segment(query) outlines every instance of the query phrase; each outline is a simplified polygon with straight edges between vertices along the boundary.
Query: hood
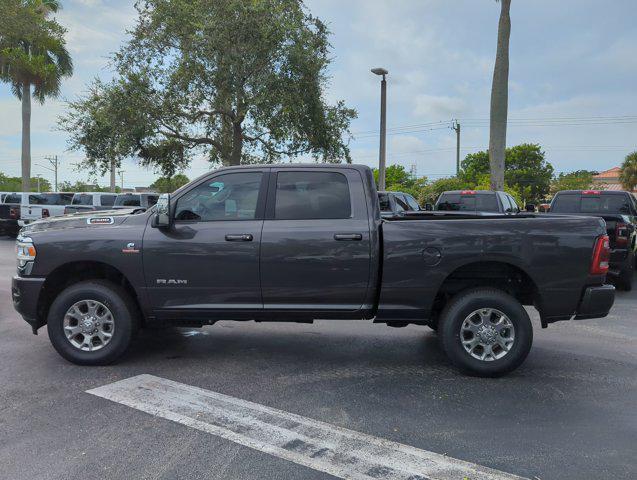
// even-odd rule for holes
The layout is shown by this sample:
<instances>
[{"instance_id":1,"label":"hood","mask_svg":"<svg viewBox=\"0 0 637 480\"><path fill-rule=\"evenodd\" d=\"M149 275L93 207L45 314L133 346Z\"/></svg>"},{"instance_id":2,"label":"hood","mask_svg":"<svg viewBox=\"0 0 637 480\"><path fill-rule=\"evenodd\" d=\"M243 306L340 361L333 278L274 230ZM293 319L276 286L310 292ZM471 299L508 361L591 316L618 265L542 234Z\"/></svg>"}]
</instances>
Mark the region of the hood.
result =
<instances>
[{"instance_id":1,"label":"hood","mask_svg":"<svg viewBox=\"0 0 637 480\"><path fill-rule=\"evenodd\" d=\"M94 211L84 212L39 220L27 225L21 229L20 234L27 237L31 233L55 230L82 228L106 228L120 225L126 221L126 219L135 214L136 209L132 208L123 210Z\"/></svg>"}]
</instances>

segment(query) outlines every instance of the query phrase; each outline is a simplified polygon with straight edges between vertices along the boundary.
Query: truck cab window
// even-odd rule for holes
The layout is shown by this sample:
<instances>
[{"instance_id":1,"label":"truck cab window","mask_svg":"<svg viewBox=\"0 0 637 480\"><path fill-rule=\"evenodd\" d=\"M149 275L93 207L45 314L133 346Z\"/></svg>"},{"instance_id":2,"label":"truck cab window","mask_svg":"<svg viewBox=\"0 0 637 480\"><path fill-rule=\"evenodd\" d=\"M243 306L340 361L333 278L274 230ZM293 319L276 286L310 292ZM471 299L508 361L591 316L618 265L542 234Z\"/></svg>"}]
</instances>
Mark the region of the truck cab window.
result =
<instances>
[{"instance_id":1,"label":"truck cab window","mask_svg":"<svg viewBox=\"0 0 637 480\"><path fill-rule=\"evenodd\" d=\"M279 172L277 176L277 186L275 204L275 219L282 220L313 219L342 219L351 217L351 205L349 188L346 177L342 173L332 172Z\"/></svg>"},{"instance_id":2,"label":"truck cab window","mask_svg":"<svg viewBox=\"0 0 637 480\"><path fill-rule=\"evenodd\" d=\"M230 220L250 220L255 219L262 174L261 172L231 173L221 175L192 189L178 199L175 212L175 220L180 221L207 221Z\"/></svg>"}]
</instances>

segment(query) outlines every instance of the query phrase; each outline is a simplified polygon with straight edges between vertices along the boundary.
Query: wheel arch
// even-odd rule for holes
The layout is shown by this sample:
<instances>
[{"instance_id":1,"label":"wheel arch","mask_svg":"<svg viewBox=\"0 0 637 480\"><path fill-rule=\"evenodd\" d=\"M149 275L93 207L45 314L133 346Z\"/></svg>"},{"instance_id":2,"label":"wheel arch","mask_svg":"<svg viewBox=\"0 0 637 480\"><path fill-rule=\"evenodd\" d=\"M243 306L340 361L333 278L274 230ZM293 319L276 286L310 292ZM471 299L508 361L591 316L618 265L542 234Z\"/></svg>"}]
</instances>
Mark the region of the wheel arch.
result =
<instances>
[{"instance_id":1,"label":"wheel arch","mask_svg":"<svg viewBox=\"0 0 637 480\"><path fill-rule=\"evenodd\" d=\"M127 277L118 269L106 263L97 261L76 261L63 264L54 269L47 277L42 287L41 293L38 299L37 312L38 317L45 325L50 306L59 293L70 286L79 282L89 280L106 280L122 287L132 298L138 310L139 318L143 321L142 311L140 299L137 292Z\"/></svg>"},{"instance_id":2,"label":"wheel arch","mask_svg":"<svg viewBox=\"0 0 637 480\"><path fill-rule=\"evenodd\" d=\"M541 300L538 284L526 270L517 264L500 260L477 260L479 261L468 262L458 266L446 276L439 286L434 301L432 311L432 316L435 320L439 314L451 298L462 291L473 288L486 287L497 288L504 291L514 297L523 305L533 305L540 310Z\"/></svg>"}]
</instances>

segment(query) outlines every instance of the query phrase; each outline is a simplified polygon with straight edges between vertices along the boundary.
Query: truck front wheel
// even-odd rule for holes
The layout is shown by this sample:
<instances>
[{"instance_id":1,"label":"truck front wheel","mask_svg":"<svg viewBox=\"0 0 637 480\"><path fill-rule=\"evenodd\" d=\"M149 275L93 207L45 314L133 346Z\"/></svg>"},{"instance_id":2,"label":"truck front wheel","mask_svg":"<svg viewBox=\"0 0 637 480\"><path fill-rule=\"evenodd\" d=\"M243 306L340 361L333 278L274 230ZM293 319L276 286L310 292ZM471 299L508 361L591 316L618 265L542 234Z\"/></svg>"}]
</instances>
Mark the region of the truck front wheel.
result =
<instances>
[{"instance_id":1,"label":"truck front wheel","mask_svg":"<svg viewBox=\"0 0 637 480\"><path fill-rule=\"evenodd\" d=\"M533 333L531 321L524 307L513 297L503 291L492 288L476 288L459 293L447 305L440 316L438 334L441 347L453 364L465 373L486 377L494 377L503 375L512 371L522 364L528 354L532 344Z\"/></svg>"},{"instance_id":2,"label":"truck front wheel","mask_svg":"<svg viewBox=\"0 0 637 480\"><path fill-rule=\"evenodd\" d=\"M137 309L129 295L119 286L107 281L92 280L73 284L61 292L53 302L49 310L47 321L47 329L51 343L60 355L71 362L81 365L104 365L114 362L123 354L129 345L137 326Z\"/></svg>"}]
</instances>

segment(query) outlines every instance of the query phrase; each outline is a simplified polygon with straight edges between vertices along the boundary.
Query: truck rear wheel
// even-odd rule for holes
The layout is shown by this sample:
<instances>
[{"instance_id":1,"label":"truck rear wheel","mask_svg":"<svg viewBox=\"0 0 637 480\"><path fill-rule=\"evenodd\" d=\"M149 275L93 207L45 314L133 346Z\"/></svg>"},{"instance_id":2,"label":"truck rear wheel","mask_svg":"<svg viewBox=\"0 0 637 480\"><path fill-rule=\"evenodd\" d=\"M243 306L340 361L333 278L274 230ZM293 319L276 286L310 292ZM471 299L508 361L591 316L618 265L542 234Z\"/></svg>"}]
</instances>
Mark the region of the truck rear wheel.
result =
<instances>
[{"instance_id":1,"label":"truck rear wheel","mask_svg":"<svg viewBox=\"0 0 637 480\"><path fill-rule=\"evenodd\" d=\"M50 307L47 322L48 335L53 346L61 356L73 363L81 365L105 365L113 362L123 355L130 343L138 324L137 309L129 295L120 287L108 281L92 280L71 285L60 293Z\"/></svg>"},{"instance_id":2,"label":"truck rear wheel","mask_svg":"<svg viewBox=\"0 0 637 480\"><path fill-rule=\"evenodd\" d=\"M440 316L438 334L441 347L453 364L465 373L486 377L494 377L503 375L512 371L522 364L528 354L532 344L533 331L530 319L525 309L515 298L500 290L492 288L476 288L459 293L447 305Z\"/></svg>"}]
</instances>

